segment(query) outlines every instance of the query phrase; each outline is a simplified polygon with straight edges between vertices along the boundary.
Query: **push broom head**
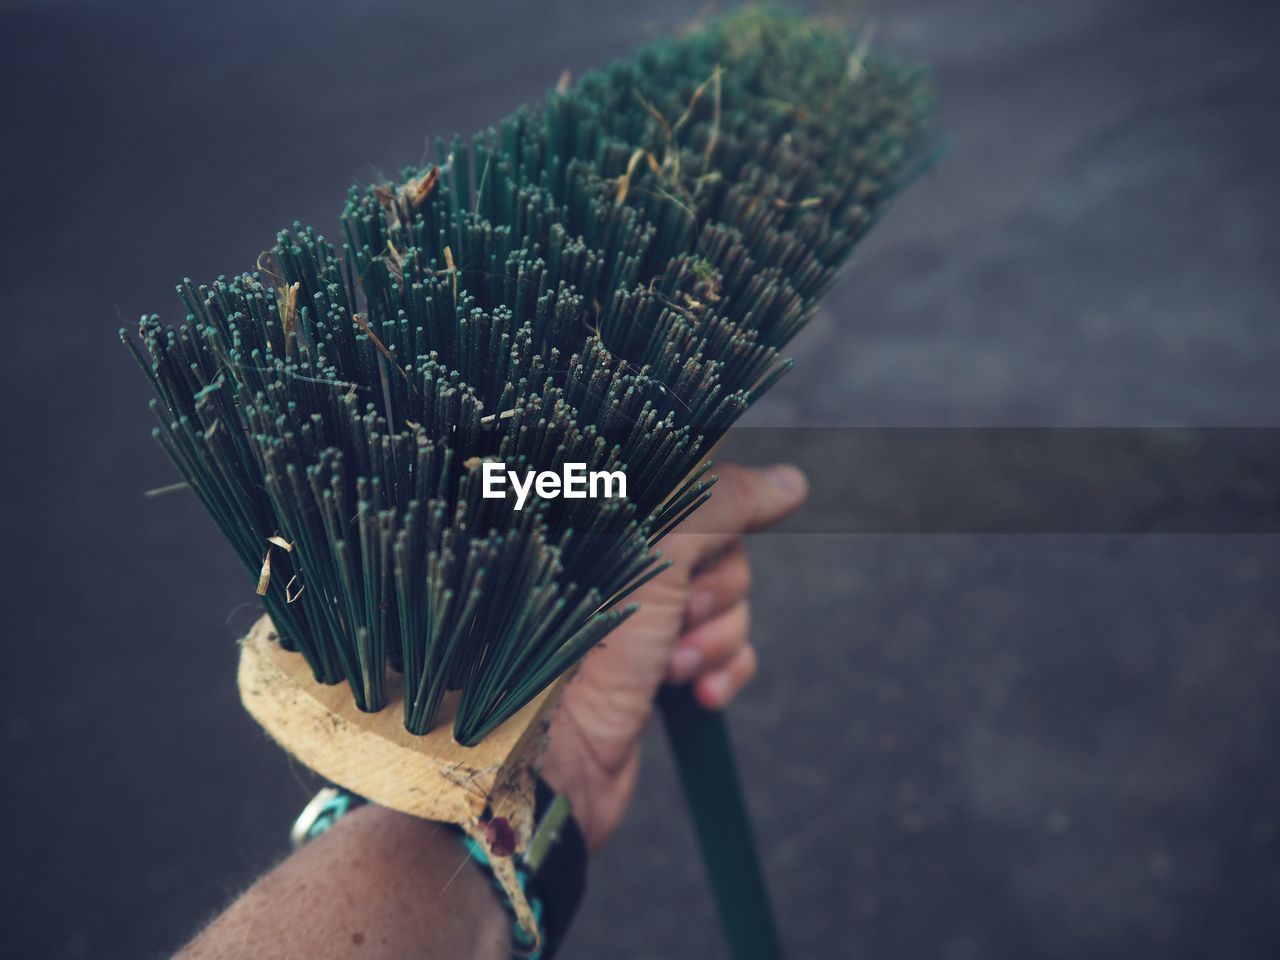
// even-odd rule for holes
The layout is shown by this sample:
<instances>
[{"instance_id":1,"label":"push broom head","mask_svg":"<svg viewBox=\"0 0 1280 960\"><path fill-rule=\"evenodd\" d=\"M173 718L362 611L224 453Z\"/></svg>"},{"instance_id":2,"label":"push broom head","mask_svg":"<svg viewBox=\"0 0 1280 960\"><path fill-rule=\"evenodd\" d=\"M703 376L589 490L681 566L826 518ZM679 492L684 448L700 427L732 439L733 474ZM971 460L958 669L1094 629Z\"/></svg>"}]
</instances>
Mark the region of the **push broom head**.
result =
<instances>
[{"instance_id":1,"label":"push broom head","mask_svg":"<svg viewBox=\"0 0 1280 960\"><path fill-rule=\"evenodd\" d=\"M838 267L918 161L929 103L921 76L889 66L834 32L788 14L751 10L680 39L656 43L466 141L438 144L438 162L389 183L349 191L340 246L300 223L283 232L251 273L177 288L188 315L176 328L145 316L128 343L155 390L156 437L249 570L284 647L299 652L320 684L347 684L361 711L380 711L388 702L388 676L402 674L405 728L417 735L431 730L446 691L459 690L453 736L474 745L533 699L632 612L627 596L662 568L655 544L709 495L706 456L719 437L789 366L778 350L804 324ZM482 495L486 462L521 475L581 463L587 472L625 474L626 498L491 498Z\"/></svg>"}]
</instances>

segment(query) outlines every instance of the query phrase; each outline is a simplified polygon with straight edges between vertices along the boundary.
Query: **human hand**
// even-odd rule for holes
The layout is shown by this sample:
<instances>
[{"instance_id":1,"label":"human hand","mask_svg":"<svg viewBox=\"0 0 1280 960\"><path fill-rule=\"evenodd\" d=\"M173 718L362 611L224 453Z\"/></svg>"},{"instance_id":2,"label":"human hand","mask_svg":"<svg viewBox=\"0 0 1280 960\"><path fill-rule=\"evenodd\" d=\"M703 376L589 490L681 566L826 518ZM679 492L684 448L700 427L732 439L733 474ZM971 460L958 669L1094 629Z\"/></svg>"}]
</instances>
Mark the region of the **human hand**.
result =
<instances>
[{"instance_id":1,"label":"human hand","mask_svg":"<svg viewBox=\"0 0 1280 960\"><path fill-rule=\"evenodd\" d=\"M756 673L756 652L749 640L749 564L742 534L770 527L796 510L807 496L807 481L799 469L786 464L759 470L731 464L720 467L711 499L658 546L672 565L633 596L641 608L585 657L575 677L567 684L551 726L542 771L550 786L569 797L590 849L598 849L617 828L630 802L638 770L640 739L653 708L654 697L662 681L694 684L694 694L703 706L713 710L725 706Z\"/></svg>"}]
</instances>

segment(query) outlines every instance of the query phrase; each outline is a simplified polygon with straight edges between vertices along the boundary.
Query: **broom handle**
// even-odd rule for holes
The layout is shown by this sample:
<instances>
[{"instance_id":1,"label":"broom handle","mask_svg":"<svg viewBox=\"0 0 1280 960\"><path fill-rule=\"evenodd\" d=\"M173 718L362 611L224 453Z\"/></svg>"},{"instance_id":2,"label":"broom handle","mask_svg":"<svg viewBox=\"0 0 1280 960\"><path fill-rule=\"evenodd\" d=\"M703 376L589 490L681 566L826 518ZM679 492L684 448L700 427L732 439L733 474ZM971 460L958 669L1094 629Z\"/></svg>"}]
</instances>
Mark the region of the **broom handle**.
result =
<instances>
[{"instance_id":1,"label":"broom handle","mask_svg":"<svg viewBox=\"0 0 1280 960\"><path fill-rule=\"evenodd\" d=\"M732 960L780 960L782 952L737 772L727 726L721 713L704 709L695 701L690 684L678 686L664 685L659 692L658 700L728 944Z\"/></svg>"}]
</instances>

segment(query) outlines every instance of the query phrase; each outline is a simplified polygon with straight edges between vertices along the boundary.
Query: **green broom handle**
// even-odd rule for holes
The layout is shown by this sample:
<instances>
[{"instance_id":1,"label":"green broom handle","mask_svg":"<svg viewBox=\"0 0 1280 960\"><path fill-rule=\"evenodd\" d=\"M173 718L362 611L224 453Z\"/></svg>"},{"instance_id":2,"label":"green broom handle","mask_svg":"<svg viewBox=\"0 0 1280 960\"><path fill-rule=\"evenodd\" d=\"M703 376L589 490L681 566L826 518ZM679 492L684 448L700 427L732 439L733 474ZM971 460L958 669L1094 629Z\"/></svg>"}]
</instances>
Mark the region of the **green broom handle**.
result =
<instances>
[{"instance_id":1,"label":"green broom handle","mask_svg":"<svg viewBox=\"0 0 1280 960\"><path fill-rule=\"evenodd\" d=\"M781 960L782 951L735 764L729 732L721 712L706 710L695 701L690 684L662 686L658 700L717 906L733 960Z\"/></svg>"}]
</instances>

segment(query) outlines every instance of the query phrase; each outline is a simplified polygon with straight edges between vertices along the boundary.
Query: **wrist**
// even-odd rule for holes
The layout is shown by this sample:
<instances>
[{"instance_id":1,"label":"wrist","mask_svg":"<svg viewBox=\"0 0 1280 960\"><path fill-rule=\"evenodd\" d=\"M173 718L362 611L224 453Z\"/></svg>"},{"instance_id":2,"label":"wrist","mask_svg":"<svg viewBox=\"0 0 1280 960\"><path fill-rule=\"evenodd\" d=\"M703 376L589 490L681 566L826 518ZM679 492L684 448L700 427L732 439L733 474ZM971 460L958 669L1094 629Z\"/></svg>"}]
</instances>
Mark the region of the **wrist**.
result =
<instances>
[{"instance_id":1,"label":"wrist","mask_svg":"<svg viewBox=\"0 0 1280 960\"><path fill-rule=\"evenodd\" d=\"M506 910L492 884L486 868L467 853L450 824L415 817L372 804L366 804L343 819L337 828L356 831L362 849L383 852L384 860L403 881L402 896L411 903L418 895L427 900L434 895L449 906L445 915L463 919L457 945L467 944L460 956L506 960L510 957L511 929ZM379 838L370 843L370 836Z\"/></svg>"},{"instance_id":2,"label":"wrist","mask_svg":"<svg viewBox=\"0 0 1280 960\"><path fill-rule=\"evenodd\" d=\"M452 833L437 824L369 805L341 817L255 884L180 953L183 960L240 956L266 960L287 960L301 956L321 960L336 960L358 954L366 960L389 960L409 956L431 960L464 957L480 960L510 960L511 936L505 913L482 870L464 859L465 853Z\"/></svg>"},{"instance_id":3,"label":"wrist","mask_svg":"<svg viewBox=\"0 0 1280 960\"><path fill-rule=\"evenodd\" d=\"M300 856L307 859L324 849L326 857L354 843L372 852L380 847L396 851L386 864L399 857L418 867L419 876L428 879L427 886L455 901L450 916L468 918L473 935L466 951L446 954L479 958L525 956L552 959L570 924L583 894L587 843L571 811L571 800L540 778L537 782L533 830L526 847L518 854L499 849L483 820L474 829L417 818L368 804L358 796L331 786L320 791L301 813L290 835Z\"/></svg>"}]
</instances>

